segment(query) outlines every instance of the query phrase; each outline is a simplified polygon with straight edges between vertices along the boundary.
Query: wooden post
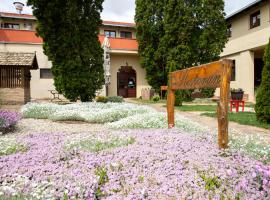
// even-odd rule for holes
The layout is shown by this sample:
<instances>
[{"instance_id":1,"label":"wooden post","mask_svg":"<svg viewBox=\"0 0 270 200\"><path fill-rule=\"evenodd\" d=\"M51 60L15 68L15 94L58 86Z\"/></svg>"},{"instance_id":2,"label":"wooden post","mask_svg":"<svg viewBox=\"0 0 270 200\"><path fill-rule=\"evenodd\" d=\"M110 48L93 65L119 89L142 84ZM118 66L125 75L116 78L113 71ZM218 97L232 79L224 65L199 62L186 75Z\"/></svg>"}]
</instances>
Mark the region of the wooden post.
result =
<instances>
[{"instance_id":1,"label":"wooden post","mask_svg":"<svg viewBox=\"0 0 270 200\"><path fill-rule=\"evenodd\" d=\"M223 70L221 78L220 95L220 101L218 104L217 112L218 124L218 142L219 148L223 149L228 148L228 106L229 94L230 84L231 70L232 62L229 60L223 60L222 62L223 66Z\"/></svg>"},{"instance_id":2,"label":"wooden post","mask_svg":"<svg viewBox=\"0 0 270 200\"><path fill-rule=\"evenodd\" d=\"M169 84L167 92L167 105L168 121L168 128L170 129L174 127L175 125L174 116L174 112L175 96L175 91L171 89L171 75L169 75Z\"/></svg>"}]
</instances>

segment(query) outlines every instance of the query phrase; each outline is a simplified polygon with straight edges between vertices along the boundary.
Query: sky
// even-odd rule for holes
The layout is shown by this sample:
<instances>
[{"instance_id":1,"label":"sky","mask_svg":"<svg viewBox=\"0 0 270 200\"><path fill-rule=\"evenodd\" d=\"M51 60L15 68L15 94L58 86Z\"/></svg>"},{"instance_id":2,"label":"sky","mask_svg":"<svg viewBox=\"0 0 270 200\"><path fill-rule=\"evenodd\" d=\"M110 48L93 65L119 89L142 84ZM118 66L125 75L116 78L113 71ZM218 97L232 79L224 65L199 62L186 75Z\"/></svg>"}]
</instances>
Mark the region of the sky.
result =
<instances>
[{"instance_id":1,"label":"sky","mask_svg":"<svg viewBox=\"0 0 270 200\"><path fill-rule=\"evenodd\" d=\"M134 22L135 8L135 0L105 0L103 6L103 11L101 15L101 16L103 20L116 21L130 22ZM227 15L228 15L255 1L256 0L225 0L225 11ZM18 0L0 0L0 11L15 12L15 9L13 5L13 2ZM31 8L29 7L24 7L23 13L31 14ZM26 4L26 0L19 0L21 2Z\"/></svg>"}]
</instances>

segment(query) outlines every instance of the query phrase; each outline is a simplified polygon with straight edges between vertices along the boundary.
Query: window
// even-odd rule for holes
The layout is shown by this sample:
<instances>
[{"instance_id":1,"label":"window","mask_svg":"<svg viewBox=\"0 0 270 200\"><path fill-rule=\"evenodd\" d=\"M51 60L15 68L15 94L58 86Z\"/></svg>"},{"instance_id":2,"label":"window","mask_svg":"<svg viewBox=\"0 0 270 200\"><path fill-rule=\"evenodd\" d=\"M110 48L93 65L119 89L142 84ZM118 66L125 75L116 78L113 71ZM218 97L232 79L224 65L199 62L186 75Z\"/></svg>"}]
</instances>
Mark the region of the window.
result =
<instances>
[{"instance_id":1,"label":"window","mask_svg":"<svg viewBox=\"0 0 270 200\"><path fill-rule=\"evenodd\" d=\"M2 28L13 29L20 29L20 25L18 24L8 23L4 23L3 25L2 23Z\"/></svg>"},{"instance_id":2,"label":"window","mask_svg":"<svg viewBox=\"0 0 270 200\"><path fill-rule=\"evenodd\" d=\"M53 77L53 75L51 69L45 68L42 69L41 67L40 72L40 78L43 79L52 79Z\"/></svg>"},{"instance_id":3,"label":"window","mask_svg":"<svg viewBox=\"0 0 270 200\"><path fill-rule=\"evenodd\" d=\"M234 59L233 62L233 63L231 75L231 81L236 81L236 63Z\"/></svg>"},{"instance_id":4,"label":"window","mask_svg":"<svg viewBox=\"0 0 270 200\"><path fill-rule=\"evenodd\" d=\"M232 37L232 25L231 24L227 26L227 31L228 37Z\"/></svg>"},{"instance_id":5,"label":"window","mask_svg":"<svg viewBox=\"0 0 270 200\"><path fill-rule=\"evenodd\" d=\"M120 37L123 38L132 38L132 33L130 32L125 31L121 31L120 33Z\"/></svg>"},{"instance_id":6,"label":"window","mask_svg":"<svg viewBox=\"0 0 270 200\"><path fill-rule=\"evenodd\" d=\"M250 15L250 28L254 28L260 26L260 11L258 11Z\"/></svg>"},{"instance_id":7,"label":"window","mask_svg":"<svg viewBox=\"0 0 270 200\"><path fill-rule=\"evenodd\" d=\"M116 36L116 31L106 30L104 32L107 37L111 37L115 38Z\"/></svg>"},{"instance_id":8,"label":"window","mask_svg":"<svg viewBox=\"0 0 270 200\"><path fill-rule=\"evenodd\" d=\"M26 23L28 24L24 24L24 29L27 30L32 30L32 24L30 23Z\"/></svg>"}]
</instances>

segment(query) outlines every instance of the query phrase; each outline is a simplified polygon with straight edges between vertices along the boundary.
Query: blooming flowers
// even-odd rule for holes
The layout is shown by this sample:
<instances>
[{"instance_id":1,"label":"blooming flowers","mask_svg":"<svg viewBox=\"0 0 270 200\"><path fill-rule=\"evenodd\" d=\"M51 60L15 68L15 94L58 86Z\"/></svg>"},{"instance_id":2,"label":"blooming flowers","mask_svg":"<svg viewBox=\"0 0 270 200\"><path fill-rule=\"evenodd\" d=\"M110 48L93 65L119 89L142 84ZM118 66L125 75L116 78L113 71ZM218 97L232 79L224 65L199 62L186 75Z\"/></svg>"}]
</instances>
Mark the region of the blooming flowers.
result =
<instances>
[{"instance_id":1,"label":"blooming flowers","mask_svg":"<svg viewBox=\"0 0 270 200\"><path fill-rule=\"evenodd\" d=\"M18 113L4 110L0 110L0 132L5 132L12 128L14 128L14 127L20 119L21 118L19 114Z\"/></svg>"},{"instance_id":2,"label":"blooming flowers","mask_svg":"<svg viewBox=\"0 0 270 200\"><path fill-rule=\"evenodd\" d=\"M139 199L143 198L156 199L182 198L193 199L217 199L224 198L237 199L267 199L269 195L269 167L250 158L234 152L223 154L212 141L197 135L192 135L177 129L171 130L140 130L93 133L93 140L107 141L111 138L135 138L135 141L127 145L114 145L109 149L102 149L98 151L91 151L91 141L88 152L87 143L81 148L66 148L66 144L76 144L80 141L91 140L89 134L85 133L75 134L69 133L56 133L46 134L34 133L30 135L22 136L21 140L30 148L27 152L0 157L0 196L8 197L13 195L39 199L94 199L98 196L104 199Z\"/></svg>"},{"instance_id":3,"label":"blooming flowers","mask_svg":"<svg viewBox=\"0 0 270 200\"><path fill-rule=\"evenodd\" d=\"M263 162L259 162L261 155L266 155L268 151L262 142L255 145L257 150L264 148L265 154L261 154L261 151L251 151L253 140L249 139L241 143L242 138L233 132L231 142L231 149L222 151L217 148L216 139L209 130L181 116L176 116L176 129L170 130L159 128L167 128L166 115L155 111L145 106L141 107L129 104L112 104L83 103L61 106L52 104L40 105L36 104L26 105L21 112L26 117L44 118L56 121L60 120L82 120L88 122L94 122L102 124L91 124L87 123L79 124L59 123L48 120L23 119L19 124L20 133L15 137L8 136L0 138L3 142L16 145L20 144L27 147L27 151L18 151L0 155L0 199L12 198L31 199L147 199L270 199L270 166ZM256 158L249 157L246 153Z\"/></svg>"}]
</instances>

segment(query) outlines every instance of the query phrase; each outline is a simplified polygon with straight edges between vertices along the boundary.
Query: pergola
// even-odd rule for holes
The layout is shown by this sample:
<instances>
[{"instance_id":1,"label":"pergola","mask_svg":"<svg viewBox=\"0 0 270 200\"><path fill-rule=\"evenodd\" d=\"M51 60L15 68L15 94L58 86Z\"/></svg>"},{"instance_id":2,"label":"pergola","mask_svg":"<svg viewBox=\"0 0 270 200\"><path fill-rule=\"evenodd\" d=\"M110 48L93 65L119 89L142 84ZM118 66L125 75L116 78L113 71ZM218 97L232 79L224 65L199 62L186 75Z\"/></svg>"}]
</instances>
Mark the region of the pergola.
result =
<instances>
[{"instance_id":1,"label":"pergola","mask_svg":"<svg viewBox=\"0 0 270 200\"><path fill-rule=\"evenodd\" d=\"M29 102L31 98L30 91L30 85L31 75L30 70L34 70L38 69L38 65L36 55L35 53L28 53L6 52L0 52L0 96L1 100L8 103L12 102L21 103L25 103Z\"/></svg>"}]
</instances>

